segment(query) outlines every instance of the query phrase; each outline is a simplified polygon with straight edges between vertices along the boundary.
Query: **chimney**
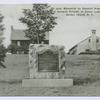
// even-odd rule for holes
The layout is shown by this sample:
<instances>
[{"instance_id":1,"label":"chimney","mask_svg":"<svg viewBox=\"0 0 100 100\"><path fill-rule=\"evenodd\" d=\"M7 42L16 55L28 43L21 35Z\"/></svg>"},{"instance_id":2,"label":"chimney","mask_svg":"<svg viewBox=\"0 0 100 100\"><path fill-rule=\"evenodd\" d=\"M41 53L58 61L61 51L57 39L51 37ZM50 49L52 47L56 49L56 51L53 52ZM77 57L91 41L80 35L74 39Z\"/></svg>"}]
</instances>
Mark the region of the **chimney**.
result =
<instances>
[{"instance_id":1,"label":"chimney","mask_svg":"<svg viewBox=\"0 0 100 100\"><path fill-rule=\"evenodd\" d=\"M91 35L91 49L92 51L96 51L96 30L92 29L94 30L91 30L92 34Z\"/></svg>"},{"instance_id":2,"label":"chimney","mask_svg":"<svg viewBox=\"0 0 100 100\"><path fill-rule=\"evenodd\" d=\"M92 29L94 30L91 30L92 34L95 34L96 36L96 30Z\"/></svg>"}]
</instances>

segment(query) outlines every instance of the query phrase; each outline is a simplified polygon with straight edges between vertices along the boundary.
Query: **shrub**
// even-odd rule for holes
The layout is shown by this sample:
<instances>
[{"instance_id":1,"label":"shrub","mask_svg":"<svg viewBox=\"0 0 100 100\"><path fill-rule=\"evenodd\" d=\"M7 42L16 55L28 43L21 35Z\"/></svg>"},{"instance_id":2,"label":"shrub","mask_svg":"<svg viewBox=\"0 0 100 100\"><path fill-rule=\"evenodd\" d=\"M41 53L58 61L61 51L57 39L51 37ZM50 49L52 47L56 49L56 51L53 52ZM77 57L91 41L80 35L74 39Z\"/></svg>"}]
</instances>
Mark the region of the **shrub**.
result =
<instances>
[{"instance_id":1,"label":"shrub","mask_svg":"<svg viewBox=\"0 0 100 100\"><path fill-rule=\"evenodd\" d=\"M4 63L4 59L6 56L7 49L2 45L0 45L0 62L3 61Z\"/></svg>"},{"instance_id":2,"label":"shrub","mask_svg":"<svg viewBox=\"0 0 100 100\"><path fill-rule=\"evenodd\" d=\"M9 45L8 50L8 52L11 52L13 54L18 54L16 53L23 54L21 53L28 54L28 46L18 46L14 44L10 44L12 45Z\"/></svg>"}]
</instances>

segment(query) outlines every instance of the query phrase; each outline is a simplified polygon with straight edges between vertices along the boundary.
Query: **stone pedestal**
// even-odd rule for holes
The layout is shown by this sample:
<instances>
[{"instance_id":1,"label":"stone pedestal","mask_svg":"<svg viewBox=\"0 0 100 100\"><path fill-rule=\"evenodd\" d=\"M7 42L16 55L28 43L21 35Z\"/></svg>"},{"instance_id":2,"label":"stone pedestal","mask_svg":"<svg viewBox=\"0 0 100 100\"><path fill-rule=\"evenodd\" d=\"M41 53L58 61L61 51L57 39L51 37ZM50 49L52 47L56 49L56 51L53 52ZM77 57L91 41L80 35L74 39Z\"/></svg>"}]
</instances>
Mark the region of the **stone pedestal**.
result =
<instances>
[{"instance_id":1,"label":"stone pedestal","mask_svg":"<svg viewBox=\"0 0 100 100\"><path fill-rule=\"evenodd\" d=\"M23 82L22 87L69 87L73 86L73 80L71 79L27 79L23 80Z\"/></svg>"},{"instance_id":2,"label":"stone pedestal","mask_svg":"<svg viewBox=\"0 0 100 100\"><path fill-rule=\"evenodd\" d=\"M29 86L36 87L44 87L44 86L48 87L52 87L55 86L53 87L64 86L72 86L73 82L73 80L69 79L64 79L65 75L66 64L64 48L63 46L48 45L40 44L31 44L29 48L29 72L30 76L29 78L31 79L26 79L22 81L22 86L29 87Z\"/></svg>"}]
</instances>

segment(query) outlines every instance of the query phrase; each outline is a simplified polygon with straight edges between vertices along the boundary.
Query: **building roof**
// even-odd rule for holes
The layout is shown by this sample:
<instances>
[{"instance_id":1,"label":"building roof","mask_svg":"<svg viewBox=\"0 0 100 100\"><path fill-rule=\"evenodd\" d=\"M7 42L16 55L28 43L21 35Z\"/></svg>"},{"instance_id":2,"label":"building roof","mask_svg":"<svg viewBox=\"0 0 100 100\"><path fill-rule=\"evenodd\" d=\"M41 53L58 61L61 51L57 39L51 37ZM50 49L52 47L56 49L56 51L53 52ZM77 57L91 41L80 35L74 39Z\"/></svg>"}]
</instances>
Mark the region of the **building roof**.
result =
<instances>
[{"instance_id":1,"label":"building roof","mask_svg":"<svg viewBox=\"0 0 100 100\"><path fill-rule=\"evenodd\" d=\"M81 44L81 43L90 38L92 37L90 36L85 39L81 41L75 45L71 48L70 48L68 52L69 52L75 48L76 46L77 48L77 45ZM100 37L96 36L97 39L100 38Z\"/></svg>"},{"instance_id":2,"label":"building roof","mask_svg":"<svg viewBox=\"0 0 100 100\"><path fill-rule=\"evenodd\" d=\"M25 33L24 30L18 29L14 29L11 25L11 40L29 40L29 38L25 37ZM49 40L49 34L46 34L46 38L45 36L46 40Z\"/></svg>"},{"instance_id":3,"label":"building roof","mask_svg":"<svg viewBox=\"0 0 100 100\"><path fill-rule=\"evenodd\" d=\"M11 40L29 40L26 36L25 38L25 34L23 30L13 29L11 32Z\"/></svg>"}]
</instances>

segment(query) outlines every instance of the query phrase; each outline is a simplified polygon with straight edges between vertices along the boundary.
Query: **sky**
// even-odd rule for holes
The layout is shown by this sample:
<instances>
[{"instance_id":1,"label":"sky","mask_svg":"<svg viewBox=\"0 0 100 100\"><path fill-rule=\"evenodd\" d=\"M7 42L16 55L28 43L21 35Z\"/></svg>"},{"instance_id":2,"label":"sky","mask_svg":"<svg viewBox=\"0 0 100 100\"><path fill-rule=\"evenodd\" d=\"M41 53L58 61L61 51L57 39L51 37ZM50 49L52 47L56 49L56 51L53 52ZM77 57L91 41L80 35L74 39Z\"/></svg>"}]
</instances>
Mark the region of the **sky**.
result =
<instances>
[{"instance_id":1,"label":"sky","mask_svg":"<svg viewBox=\"0 0 100 100\"><path fill-rule=\"evenodd\" d=\"M73 46L86 38L91 35L91 31L92 29L96 29L97 33L96 31L97 36L100 36L100 13L96 15L88 17L86 16L67 16L63 13L58 13L56 12L55 16L57 16L57 24L54 29L50 32L50 44L60 45L64 45L65 46L65 50L67 51ZM3 4L5 5L0 5L0 12L4 17L3 23L4 23L5 28L4 35L5 39L4 44L6 46L10 44L10 36L11 30L11 26L12 24L15 29L25 29L25 25L21 23L18 19L22 16L23 16L23 12L22 14L23 9L31 9L32 7L32 5L30 4ZM98 7L99 9L100 5L74 5L76 4L72 5L71 3L71 5L65 4L54 4L50 6L53 6L51 7L57 8L70 7L68 8L79 7Z\"/></svg>"},{"instance_id":2,"label":"sky","mask_svg":"<svg viewBox=\"0 0 100 100\"><path fill-rule=\"evenodd\" d=\"M11 30L11 25L16 29L25 29L25 25L21 23L18 19L22 16L23 16L23 12L22 14L23 9L27 8L25 9L31 9L32 7L32 5L28 5L24 4L25 5L20 4L22 5L16 4L11 4L13 5L7 4L3 4L5 5L0 5L0 14L1 12L4 17L3 22L5 28L4 33L5 40L4 41L4 45L6 46L10 44L10 40Z\"/></svg>"}]
</instances>

